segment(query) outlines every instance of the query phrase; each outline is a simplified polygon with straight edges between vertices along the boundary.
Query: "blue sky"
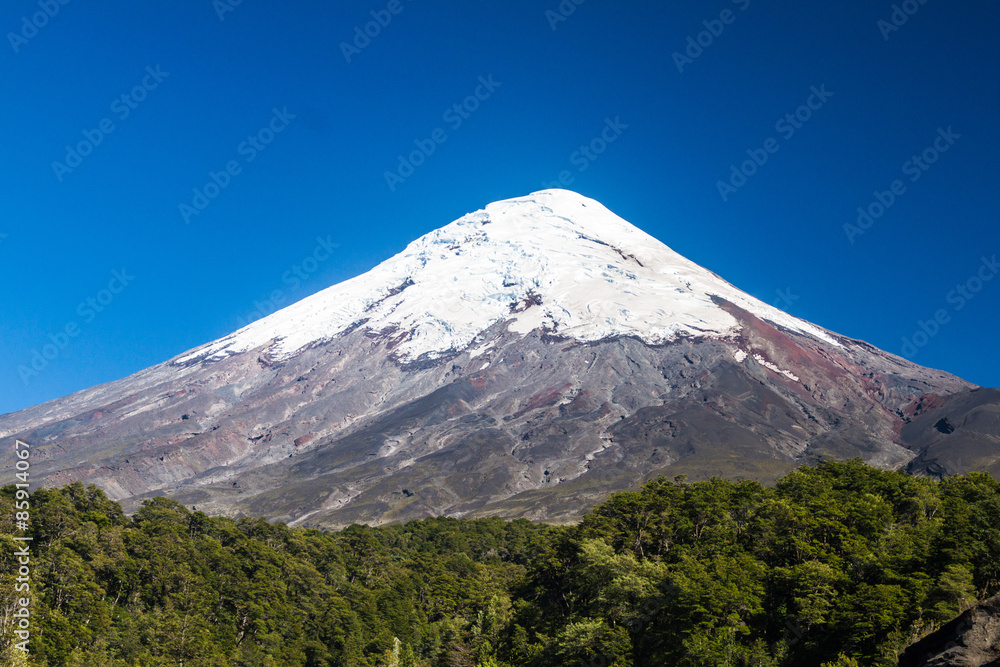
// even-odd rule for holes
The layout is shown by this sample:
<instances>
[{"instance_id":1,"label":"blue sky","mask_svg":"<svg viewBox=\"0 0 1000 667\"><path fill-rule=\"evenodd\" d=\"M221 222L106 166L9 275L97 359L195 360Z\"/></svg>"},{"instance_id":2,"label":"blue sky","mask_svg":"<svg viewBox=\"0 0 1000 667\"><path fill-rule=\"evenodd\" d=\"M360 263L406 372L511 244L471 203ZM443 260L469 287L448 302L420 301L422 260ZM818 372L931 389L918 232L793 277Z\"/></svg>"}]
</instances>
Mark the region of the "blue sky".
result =
<instances>
[{"instance_id":1,"label":"blue sky","mask_svg":"<svg viewBox=\"0 0 1000 667\"><path fill-rule=\"evenodd\" d=\"M463 4L410 0L159 2L12 0L0 11L3 144L0 171L4 205L0 226L0 414L125 376L228 333L262 313L359 274L431 230L492 201L533 192L560 179L746 291L797 316L983 385L1000 386L1000 283L991 259L1000 252L999 4L985 0L824 3L749 0L684 3L488 0ZM424 147L411 174L399 161Z\"/></svg>"}]
</instances>

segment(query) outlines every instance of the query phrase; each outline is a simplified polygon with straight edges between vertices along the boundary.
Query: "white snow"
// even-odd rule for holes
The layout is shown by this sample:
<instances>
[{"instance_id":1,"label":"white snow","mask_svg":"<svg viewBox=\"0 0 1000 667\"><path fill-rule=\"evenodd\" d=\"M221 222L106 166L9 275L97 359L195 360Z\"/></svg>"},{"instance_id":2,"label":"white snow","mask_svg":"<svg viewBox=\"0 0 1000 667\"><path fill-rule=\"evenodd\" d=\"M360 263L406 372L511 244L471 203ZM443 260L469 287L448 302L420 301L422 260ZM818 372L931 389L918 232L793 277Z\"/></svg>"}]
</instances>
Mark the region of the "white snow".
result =
<instances>
[{"instance_id":1,"label":"white snow","mask_svg":"<svg viewBox=\"0 0 1000 667\"><path fill-rule=\"evenodd\" d=\"M524 334L543 326L585 342L621 335L634 335L649 343L661 343L683 335L731 335L738 327L738 321L711 301L715 294L762 318L838 346L826 332L753 298L680 255L592 200L567 190L544 190L531 195L490 204L412 242L405 250L362 275L329 288L185 355L177 361L220 358L271 343L270 353L279 358L289 356L312 342L329 339L362 319L366 329L411 331L411 336L394 350L406 361L466 349L482 331L501 320L510 320L509 331ZM511 304L524 310L512 315ZM530 305L531 299L541 299L541 305Z\"/></svg>"},{"instance_id":2,"label":"white snow","mask_svg":"<svg viewBox=\"0 0 1000 667\"><path fill-rule=\"evenodd\" d=\"M474 359L480 356L488 351L495 345L496 341L494 340L480 347L469 352L470 359Z\"/></svg>"},{"instance_id":3,"label":"white snow","mask_svg":"<svg viewBox=\"0 0 1000 667\"><path fill-rule=\"evenodd\" d=\"M774 364L766 360L762 355L756 353L752 356L759 364L773 371L784 375L794 381L799 381L799 378L789 371L781 369Z\"/></svg>"}]
</instances>

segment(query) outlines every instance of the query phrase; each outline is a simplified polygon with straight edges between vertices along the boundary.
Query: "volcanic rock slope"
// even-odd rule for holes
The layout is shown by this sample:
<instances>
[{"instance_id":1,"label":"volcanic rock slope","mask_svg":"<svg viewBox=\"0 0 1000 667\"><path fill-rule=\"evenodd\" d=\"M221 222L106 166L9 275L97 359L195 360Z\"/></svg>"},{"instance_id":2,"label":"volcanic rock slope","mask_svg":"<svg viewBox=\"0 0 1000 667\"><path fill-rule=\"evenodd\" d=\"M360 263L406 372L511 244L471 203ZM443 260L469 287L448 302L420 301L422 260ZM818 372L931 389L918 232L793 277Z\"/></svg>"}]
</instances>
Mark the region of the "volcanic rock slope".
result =
<instances>
[{"instance_id":1,"label":"volcanic rock slope","mask_svg":"<svg viewBox=\"0 0 1000 667\"><path fill-rule=\"evenodd\" d=\"M1000 594L979 603L939 629L908 647L899 658L898 667L1000 667Z\"/></svg>"},{"instance_id":2,"label":"volcanic rock slope","mask_svg":"<svg viewBox=\"0 0 1000 667\"><path fill-rule=\"evenodd\" d=\"M570 522L597 500L657 475L745 477L768 481L805 462L859 456L874 464L936 475L979 469L1000 473L1000 395L796 319L745 294L587 198L564 190L549 190L489 205L425 236L362 276L338 284L220 339L136 375L0 418L0 437L7 446L17 437L33 445L33 477L44 484L95 483L128 508L153 495L167 495L207 513L260 515L298 525L322 526L399 521L431 515L523 517ZM5 445L0 464L9 477L15 461Z\"/></svg>"}]
</instances>

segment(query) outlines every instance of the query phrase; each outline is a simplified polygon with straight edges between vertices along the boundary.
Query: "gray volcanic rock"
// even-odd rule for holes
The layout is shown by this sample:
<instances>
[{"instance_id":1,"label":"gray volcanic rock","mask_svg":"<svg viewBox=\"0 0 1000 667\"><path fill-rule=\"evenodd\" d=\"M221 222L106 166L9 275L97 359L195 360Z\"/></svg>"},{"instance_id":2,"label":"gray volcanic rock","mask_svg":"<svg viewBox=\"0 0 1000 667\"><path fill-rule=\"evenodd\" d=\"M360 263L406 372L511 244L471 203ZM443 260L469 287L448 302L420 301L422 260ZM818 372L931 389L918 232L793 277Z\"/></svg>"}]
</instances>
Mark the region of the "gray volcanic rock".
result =
<instances>
[{"instance_id":1,"label":"gray volcanic rock","mask_svg":"<svg viewBox=\"0 0 1000 667\"><path fill-rule=\"evenodd\" d=\"M913 414L901 432L901 437L919 454L907 467L912 471L939 477L971 470L986 470L996 477L1000 476L1000 389L977 388L970 391L948 396L925 397L914 406Z\"/></svg>"},{"instance_id":2,"label":"gray volcanic rock","mask_svg":"<svg viewBox=\"0 0 1000 667\"><path fill-rule=\"evenodd\" d=\"M828 458L861 457L876 465L935 475L985 468L997 473L1000 456L1000 392L978 387L788 316L750 297L613 215L596 202L562 191L548 191L497 203L427 235L367 274L330 288L224 338L132 376L0 418L0 439L22 438L33 445L32 475L44 484L95 483L130 509L152 495L167 495L209 513L260 515L298 525L324 526L399 521L431 515L524 517L569 522L613 491L630 488L657 474L773 479L798 465ZM2 449L0 467L13 468L11 448Z\"/></svg>"},{"instance_id":3,"label":"gray volcanic rock","mask_svg":"<svg viewBox=\"0 0 1000 667\"><path fill-rule=\"evenodd\" d=\"M898 667L1000 667L1000 594L975 606L941 628L908 647L900 657Z\"/></svg>"}]
</instances>

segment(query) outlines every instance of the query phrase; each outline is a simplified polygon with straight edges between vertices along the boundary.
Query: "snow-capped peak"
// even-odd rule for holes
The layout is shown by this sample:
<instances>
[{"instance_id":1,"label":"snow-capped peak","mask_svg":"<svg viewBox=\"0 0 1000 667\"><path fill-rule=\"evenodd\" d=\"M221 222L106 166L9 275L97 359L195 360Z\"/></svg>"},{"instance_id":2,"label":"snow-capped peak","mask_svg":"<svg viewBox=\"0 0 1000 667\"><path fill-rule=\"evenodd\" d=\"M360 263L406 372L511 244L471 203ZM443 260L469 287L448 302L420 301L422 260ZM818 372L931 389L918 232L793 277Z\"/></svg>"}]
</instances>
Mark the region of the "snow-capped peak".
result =
<instances>
[{"instance_id":1,"label":"snow-capped peak","mask_svg":"<svg viewBox=\"0 0 1000 667\"><path fill-rule=\"evenodd\" d=\"M542 327L579 340L588 341L633 334L649 343L662 343L682 335L729 335L740 326L736 319L713 302L712 295L719 296L764 319L837 345L826 332L753 298L680 255L592 200L567 190L552 189L490 204L412 242L405 250L362 275L330 287L181 358L178 362L222 357L272 343L271 355L284 358L315 341L325 340L364 320L365 329L407 334L394 352L403 360L439 356L469 347L479 333L498 322L509 319L509 330L523 334Z\"/></svg>"}]
</instances>

